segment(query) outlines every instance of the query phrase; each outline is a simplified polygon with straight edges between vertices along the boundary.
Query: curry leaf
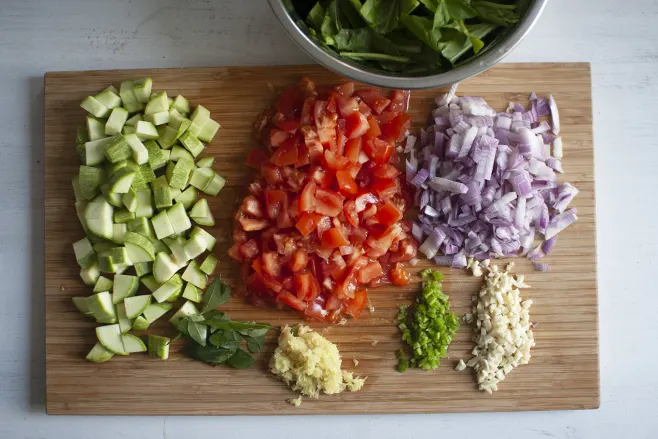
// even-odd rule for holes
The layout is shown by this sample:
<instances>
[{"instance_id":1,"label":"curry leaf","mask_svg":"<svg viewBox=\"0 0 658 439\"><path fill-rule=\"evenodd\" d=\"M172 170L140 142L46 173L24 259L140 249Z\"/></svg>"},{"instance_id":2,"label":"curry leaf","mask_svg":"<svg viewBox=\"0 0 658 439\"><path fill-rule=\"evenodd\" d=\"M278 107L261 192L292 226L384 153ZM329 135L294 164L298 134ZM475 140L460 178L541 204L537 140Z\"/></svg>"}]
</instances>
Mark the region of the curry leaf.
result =
<instances>
[{"instance_id":1,"label":"curry leaf","mask_svg":"<svg viewBox=\"0 0 658 439\"><path fill-rule=\"evenodd\" d=\"M197 360L213 364L222 364L232 357L236 351L212 346L203 346L196 344L189 344L188 349L188 354L193 358Z\"/></svg>"},{"instance_id":2,"label":"curry leaf","mask_svg":"<svg viewBox=\"0 0 658 439\"><path fill-rule=\"evenodd\" d=\"M237 369L242 369L247 368L254 364L255 361L253 357L241 349L238 349L225 363Z\"/></svg>"},{"instance_id":3,"label":"curry leaf","mask_svg":"<svg viewBox=\"0 0 658 439\"><path fill-rule=\"evenodd\" d=\"M259 337L263 336L267 333L270 328L271 327L264 327L262 328L254 328L239 330L238 331L242 336L247 337Z\"/></svg>"},{"instance_id":4,"label":"curry leaf","mask_svg":"<svg viewBox=\"0 0 658 439\"><path fill-rule=\"evenodd\" d=\"M227 331L219 330L211 335L208 340L212 345L226 349L230 349L235 350L239 347L240 343L240 338L235 331Z\"/></svg>"},{"instance_id":5,"label":"curry leaf","mask_svg":"<svg viewBox=\"0 0 658 439\"><path fill-rule=\"evenodd\" d=\"M204 323L216 329L236 331L256 330L263 329L269 330L271 327L270 325L257 323L245 322L224 321L213 319L211 320L204 320Z\"/></svg>"},{"instance_id":6,"label":"curry leaf","mask_svg":"<svg viewBox=\"0 0 658 439\"><path fill-rule=\"evenodd\" d=\"M206 346L207 329L207 325L197 322L188 319L187 326L187 332L190 337L197 343L202 346Z\"/></svg>"},{"instance_id":7,"label":"curry leaf","mask_svg":"<svg viewBox=\"0 0 658 439\"><path fill-rule=\"evenodd\" d=\"M229 287L218 278L215 278L209 286L203 296L203 307L201 313L201 315L224 304L229 300L231 292Z\"/></svg>"},{"instance_id":8,"label":"curry leaf","mask_svg":"<svg viewBox=\"0 0 658 439\"><path fill-rule=\"evenodd\" d=\"M264 336L253 337L251 336L245 336L244 338L246 342L247 346L247 349L252 353L256 353L263 347L264 343Z\"/></svg>"}]
</instances>

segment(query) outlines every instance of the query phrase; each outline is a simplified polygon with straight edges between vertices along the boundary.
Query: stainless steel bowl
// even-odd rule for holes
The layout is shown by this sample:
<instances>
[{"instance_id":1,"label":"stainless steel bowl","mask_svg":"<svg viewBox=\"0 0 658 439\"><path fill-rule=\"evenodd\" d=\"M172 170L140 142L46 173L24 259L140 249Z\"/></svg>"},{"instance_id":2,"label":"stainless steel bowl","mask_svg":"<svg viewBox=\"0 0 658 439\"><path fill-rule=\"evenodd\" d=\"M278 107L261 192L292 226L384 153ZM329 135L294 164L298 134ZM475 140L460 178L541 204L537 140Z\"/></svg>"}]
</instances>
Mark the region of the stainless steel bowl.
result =
<instances>
[{"instance_id":1,"label":"stainless steel bowl","mask_svg":"<svg viewBox=\"0 0 658 439\"><path fill-rule=\"evenodd\" d=\"M478 74L488 69L503 59L521 41L534 25L542 12L548 0L532 0L531 5L522 20L515 26L508 29L489 44L476 56L462 63L450 71L422 76L405 76L391 72L386 72L366 67L355 62L341 57L334 51L320 44L316 37L311 35L304 21L293 9L291 0L268 0L274 13L288 34L305 52L319 63L341 75L357 81L383 87L401 89L418 89L439 87L453 84Z\"/></svg>"}]
</instances>

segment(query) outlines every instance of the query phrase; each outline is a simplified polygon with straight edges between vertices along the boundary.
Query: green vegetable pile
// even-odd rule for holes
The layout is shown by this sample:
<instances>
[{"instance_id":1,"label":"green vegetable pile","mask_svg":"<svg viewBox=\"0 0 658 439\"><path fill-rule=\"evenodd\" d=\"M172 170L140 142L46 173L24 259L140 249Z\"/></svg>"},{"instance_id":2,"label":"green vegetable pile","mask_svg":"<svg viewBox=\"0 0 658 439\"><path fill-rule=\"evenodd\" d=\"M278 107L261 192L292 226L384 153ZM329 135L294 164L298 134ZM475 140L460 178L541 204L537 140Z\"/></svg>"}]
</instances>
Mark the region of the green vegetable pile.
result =
<instances>
[{"instance_id":1,"label":"green vegetable pile","mask_svg":"<svg viewBox=\"0 0 658 439\"><path fill-rule=\"evenodd\" d=\"M364 3L360 0L321 0L314 4L304 0L297 0L292 2L300 16L305 17L311 32L325 45L334 49L342 56L373 68L407 74L437 73L449 70L471 56L477 54L505 28L518 22L527 9L530 0L368 0Z\"/></svg>"},{"instance_id":2,"label":"green vegetable pile","mask_svg":"<svg viewBox=\"0 0 658 439\"><path fill-rule=\"evenodd\" d=\"M397 371L402 372L407 370L409 366L430 370L439 366L441 359L445 357L447 349L459 327L459 320L455 314L451 312L447 296L442 293L442 282L443 276L440 272L427 269L420 273L423 279L422 290L416 299L414 308L410 312L408 306L401 306L397 317L403 340L408 344L412 355L410 360L407 359L403 350L398 351L398 361Z\"/></svg>"},{"instance_id":3,"label":"green vegetable pile","mask_svg":"<svg viewBox=\"0 0 658 439\"><path fill-rule=\"evenodd\" d=\"M230 288L216 277L208 288L203 297L203 308L199 314L194 314L183 317L174 323L180 332L178 337L185 336L194 342L187 346L189 355L193 358L213 365L224 364L240 369L250 367L256 360L247 352L256 353L263 347L265 335L272 326L259 323L233 321L223 312L216 310L217 307L226 303L230 297ZM243 339L246 346L246 352L242 347Z\"/></svg>"}]
</instances>

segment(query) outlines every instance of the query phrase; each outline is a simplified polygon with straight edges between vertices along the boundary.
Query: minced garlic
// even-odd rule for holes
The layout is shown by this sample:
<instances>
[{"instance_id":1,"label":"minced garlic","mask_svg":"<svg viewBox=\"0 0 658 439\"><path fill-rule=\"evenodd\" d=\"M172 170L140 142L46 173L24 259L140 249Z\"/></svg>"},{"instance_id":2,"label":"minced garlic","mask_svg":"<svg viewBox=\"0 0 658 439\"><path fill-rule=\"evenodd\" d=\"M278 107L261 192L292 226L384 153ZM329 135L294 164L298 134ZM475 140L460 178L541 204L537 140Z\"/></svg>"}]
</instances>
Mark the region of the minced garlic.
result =
<instances>
[{"instance_id":1,"label":"minced garlic","mask_svg":"<svg viewBox=\"0 0 658 439\"><path fill-rule=\"evenodd\" d=\"M337 346L332 343L310 328L302 325L298 325L294 327L285 326L282 330L278 341L278 345L270 362L270 371L289 385L292 390L317 399L320 393L331 394L341 393L346 389L350 391L359 391L365 383L365 378L355 378L352 373L341 370L342 362Z\"/></svg>"}]
</instances>

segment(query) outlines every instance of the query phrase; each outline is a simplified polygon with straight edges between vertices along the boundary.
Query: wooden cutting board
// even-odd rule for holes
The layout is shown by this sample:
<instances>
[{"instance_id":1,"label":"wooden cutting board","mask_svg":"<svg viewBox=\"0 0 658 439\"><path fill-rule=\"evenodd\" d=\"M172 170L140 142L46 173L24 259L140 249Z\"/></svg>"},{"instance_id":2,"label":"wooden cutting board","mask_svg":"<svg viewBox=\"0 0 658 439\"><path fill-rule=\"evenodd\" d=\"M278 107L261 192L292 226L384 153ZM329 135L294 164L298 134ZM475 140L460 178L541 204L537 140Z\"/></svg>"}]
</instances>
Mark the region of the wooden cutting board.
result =
<instances>
[{"instance_id":1,"label":"wooden cutting board","mask_svg":"<svg viewBox=\"0 0 658 439\"><path fill-rule=\"evenodd\" d=\"M531 363L514 370L492 396L476 390L473 373L452 370L459 358L470 359L471 328L463 324L439 369L432 372L413 370L401 375L394 370L396 350L401 347L400 336L393 322L398 304L408 304L419 290L418 282L404 288L372 289L369 294L375 311L343 326L325 327L315 322L311 325L337 344L343 357L343 367L369 379L361 392L321 396L319 400L306 399L299 409L285 402L294 395L268 372L267 362L274 348L276 331L272 331L256 365L248 370L214 367L185 358L180 351L182 340L174 344L169 361L161 361L142 354L114 358L103 364L91 364L83 358L95 342L94 324L76 311L70 297L91 294L79 278L71 243L83 237L75 212L71 181L79 166L75 150L76 127L84 122L84 111L78 106L82 99L124 79L152 76L156 89L186 96L193 105L202 103L223 127L206 152L216 158L215 169L229 181L218 197L209 199L218 224L211 232L219 239L215 250L221 261L217 269L233 286L238 282L236 266L227 258L233 212L253 174L242 164L246 152L254 143L251 133L255 116L273 101L277 93L303 75L309 75L320 85L336 84L344 80L319 66L285 66L167 69L49 73L45 75L46 339L47 408L48 414L221 415L399 413L584 409L599 407L599 373L591 87L589 64L503 64L461 84L457 93L484 97L493 107L502 111L509 101L527 103L528 93L553 94L560 106L565 156L566 179L581 189L573 205L578 208L579 221L560 235L554 252L547 258L552 270L547 273L534 272L527 260L517 260L516 272L525 274L532 289L525 291L525 297L534 299L531 316L537 324ZM444 268L444 287L458 316L467 312L480 281L460 270ZM256 309L235 297L222 308L234 319L265 321L276 326L298 322L296 313ZM424 124L439 90L413 91L410 111L416 129ZM174 335L164 319L150 331ZM413 271L430 265L423 261Z\"/></svg>"}]
</instances>

